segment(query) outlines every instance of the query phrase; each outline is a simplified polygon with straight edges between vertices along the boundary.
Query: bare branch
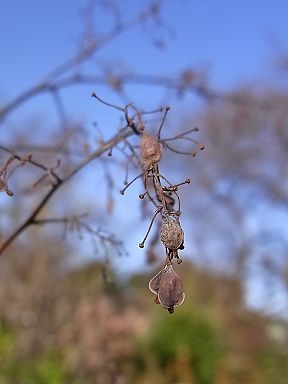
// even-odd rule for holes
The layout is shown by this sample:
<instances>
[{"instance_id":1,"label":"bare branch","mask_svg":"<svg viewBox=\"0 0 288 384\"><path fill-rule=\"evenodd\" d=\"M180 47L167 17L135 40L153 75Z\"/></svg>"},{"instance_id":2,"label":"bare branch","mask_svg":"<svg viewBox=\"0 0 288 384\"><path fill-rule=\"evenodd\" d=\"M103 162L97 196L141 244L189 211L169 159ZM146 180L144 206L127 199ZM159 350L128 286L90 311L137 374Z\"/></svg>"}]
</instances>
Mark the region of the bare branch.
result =
<instances>
[{"instance_id":1,"label":"bare branch","mask_svg":"<svg viewBox=\"0 0 288 384\"><path fill-rule=\"evenodd\" d=\"M57 182L43 198L38 205L31 214L17 230L15 230L9 238L0 245L0 254L1 256L6 249L17 237L31 225L33 224L39 214L58 190L72 178L76 174L79 172L86 166L95 159L99 157L104 153L108 151L115 142L115 136L109 140L104 143L95 151L89 155L87 159L85 159L76 166L65 178L57 180ZM116 139L118 143L124 138L131 136L134 132L128 131Z\"/></svg>"}]
</instances>

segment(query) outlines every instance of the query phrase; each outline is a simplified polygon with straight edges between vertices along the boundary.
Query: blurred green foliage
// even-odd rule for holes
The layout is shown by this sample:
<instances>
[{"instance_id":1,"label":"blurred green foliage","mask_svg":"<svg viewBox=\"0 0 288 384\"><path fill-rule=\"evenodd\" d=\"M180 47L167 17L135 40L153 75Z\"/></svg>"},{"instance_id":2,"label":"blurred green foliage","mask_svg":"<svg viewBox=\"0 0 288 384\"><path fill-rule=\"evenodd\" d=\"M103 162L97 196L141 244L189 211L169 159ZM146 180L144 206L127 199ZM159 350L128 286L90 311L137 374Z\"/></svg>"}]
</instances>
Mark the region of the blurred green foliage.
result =
<instances>
[{"instance_id":1,"label":"blurred green foliage","mask_svg":"<svg viewBox=\"0 0 288 384\"><path fill-rule=\"evenodd\" d=\"M68 376L65 374L59 354L56 352L50 352L46 355L30 357L25 359L17 350L16 336L6 327L0 323L0 384L13 383L18 384L58 384L65 383Z\"/></svg>"},{"instance_id":2,"label":"blurred green foliage","mask_svg":"<svg viewBox=\"0 0 288 384\"><path fill-rule=\"evenodd\" d=\"M187 358L195 377L196 382L200 384L211 384L215 375L217 365L223 353L224 349L221 344L217 331L213 327L208 320L200 317L196 317L193 313L186 311L179 311L174 317L168 316L163 317L154 324L149 333L145 338L144 355L150 354L155 356L157 362L164 369L174 362L181 359L183 355Z\"/></svg>"},{"instance_id":3,"label":"blurred green foliage","mask_svg":"<svg viewBox=\"0 0 288 384\"><path fill-rule=\"evenodd\" d=\"M273 384L283 384L287 383L288 379L288 350L287 346L278 347L280 346L273 346L275 347L268 350L260 352L259 360L259 364L263 370L264 375L266 378L266 383Z\"/></svg>"},{"instance_id":4,"label":"blurred green foliage","mask_svg":"<svg viewBox=\"0 0 288 384\"><path fill-rule=\"evenodd\" d=\"M186 262L184 279L188 300L171 315L159 305L153 304L153 296L147 290L148 276L141 275L135 276L125 283L119 283L112 271L113 284L104 287L99 264L83 266L64 275L62 279L55 279L51 270L49 279L41 278L41 286L28 283L16 289L23 271L19 271L19 276L9 278L14 280L14 285L2 284L2 297L6 300L0 308L0 384L148 384L152 383L167 384L286 384L288 375L287 321L269 318L242 305L240 284L234 279L197 270L194 266ZM47 267L43 262L43 276L47 275ZM12 288L15 289L14 296L9 297ZM31 315L25 319L28 308ZM35 274L31 272L30 282ZM53 279L54 283L52 289L50 283ZM36 269L39 276L40 267Z\"/></svg>"}]
</instances>

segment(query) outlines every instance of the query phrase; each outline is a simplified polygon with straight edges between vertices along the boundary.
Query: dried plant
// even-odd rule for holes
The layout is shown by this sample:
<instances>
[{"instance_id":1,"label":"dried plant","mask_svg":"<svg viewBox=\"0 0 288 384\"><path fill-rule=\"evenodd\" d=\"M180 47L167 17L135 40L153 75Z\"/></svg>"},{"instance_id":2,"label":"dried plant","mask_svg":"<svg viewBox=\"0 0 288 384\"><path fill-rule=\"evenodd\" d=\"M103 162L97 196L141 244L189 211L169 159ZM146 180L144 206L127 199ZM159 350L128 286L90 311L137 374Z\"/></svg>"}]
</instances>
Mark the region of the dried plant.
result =
<instances>
[{"instance_id":1,"label":"dried plant","mask_svg":"<svg viewBox=\"0 0 288 384\"><path fill-rule=\"evenodd\" d=\"M0 145L1 155L7 156L0 168L0 191L12 196L14 191L20 197L20 192L17 188L17 181L21 187L21 192L29 202L29 206L21 202L21 206L25 208L26 216L20 217L19 224L8 233L4 232L0 242L0 257L4 254L8 247L21 235L33 226L62 224L65 229L75 230L81 239L83 231L105 246L113 246L119 254L123 251L121 242L111 235L103 232L84 221L83 216L73 212L55 217L45 216L47 205L55 196L59 196L71 179L95 160L101 158L101 164L106 163L102 160L105 153L111 156L115 148L124 156L125 178L124 187L121 191L122 195L136 179L143 180L144 191L139 196L145 207L153 206L154 213L146 234L139 246L143 248L155 221L157 225L156 235L150 243L150 260L153 259L152 249L160 239L165 247L166 257L164 267L173 261L181 262L177 252L184 248L184 235L180 222L180 199L177 188L190 182L189 178L179 183L173 183L158 169L166 150L179 154L194 156L203 147L190 136L199 129L194 128L171 137L163 138L162 132L170 107L162 107L152 111L141 111L132 104L120 108L101 99L94 93L94 97L107 106L118 110L124 118L124 125L106 141L101 134L96 147L92 147L89 135L81 123L77 124L71 122L62 90L69 87L103 85L117 93L121 100L127 100L125 88L128 84L156 85L167 90L174 89L178 95L191 91L208 101L221 97L208 88L204 74L193 70L185 70L175 77L151 76L129 73L111 67L108 63L97 71L88 72L85 63L93 62L99 51L121 34L140 24L153 20L163 27L161 17L162 1L151 0L144 10L139 10L130 17L124 14L119 19L119 14L115 12L115 23L101 34L96 33L92 19L93 7L87 12L86 29L78 51L70 58L54 68L38 82L0 107L0 123L5 125L8 118L23 105L42 95L48 95L52 100L52 107L59 121L56 127L57 133L48 144L27 139L23 140L14 138L12 142ZM29 184L29 178L22 177L27 182L24 187L17 179L9 178L16 169L25 164L28 175L31 169L36 169L36 180ZM157 132L151 133L146 128L147 116L161 114L161 120ZM113 181L107 171L104 178L107 183L107 211L112 210L114 202L112 197ZM193 144L193 148L186 152L176 146L181 140ZM138 176L129 181L129 175L133 167L137 169ZM38 194L35 199L30 197L30 193ZM85 140L79 142L78 137L82 140L85 135ZM52 159L52 164L47 163Z\"/></svg>"},{"instance_id":2,"label":"dried plant","mask_svg":"<svg viewBox=\"0 0 288 384\"><path fill-rule=\"evenodd\" d=\"M104 105L121 111L124 115L127 125L119 130L119 134L123 134L126 132L134 133L139 139L139 143L134 145L129 141L129 137L125 138L124 148L121 150L127 161L127 171L129 163L137 164L140 173L129 182L127 180L127 173L125 179L125 186L120 192L123 196L127 189L137 180L142 178L144 186L144 192L138 196L142 200L146 199L156 208L147 231L142 242L139 243L139 247L143 249L156 217L160 214L162 223L160 228L160 238L165 248L166 254L164 268L150 281L149 286L150 290L157 295L156 299L156 303L161 303L170 313L174 313L174 306L183 304L185 296L181 280L174 270L172 265L174 257L179 264L183 261L178 256L178 251L184 249L184 232L180 223L180 198L178 194L178 188L183 185L191 183L189 178L177 184L171 183L166 176L160 173L159 166L163 153L164 149L170 150L178 154L189 154L171 146L170 142L184 139L194 143L197 148L189 152L190 156L195 156L198 149L203 150L204 146L193 139L189 135L194 132L198 132L198 128L194 128L168 139L161 139L161 133L170 107L161 108L148 112L141 111L132 104L121 107L102 100L94 91L91 95ZM163 115L157 134L147 133L142 116L154 113L163 113ZM108 154L112 156L112 147ZM116 140L114 145L117 146ZM129 113L131 110L133 114Z\"/></svg>"}]
</instances>

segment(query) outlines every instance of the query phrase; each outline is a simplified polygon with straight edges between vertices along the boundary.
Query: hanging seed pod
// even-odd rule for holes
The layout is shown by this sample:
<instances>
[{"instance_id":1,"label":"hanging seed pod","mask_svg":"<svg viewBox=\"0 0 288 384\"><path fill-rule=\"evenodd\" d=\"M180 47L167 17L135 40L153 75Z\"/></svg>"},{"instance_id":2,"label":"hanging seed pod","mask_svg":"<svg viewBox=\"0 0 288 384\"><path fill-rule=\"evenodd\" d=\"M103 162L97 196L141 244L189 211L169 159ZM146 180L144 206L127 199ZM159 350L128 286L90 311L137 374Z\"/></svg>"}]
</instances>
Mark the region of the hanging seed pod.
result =
<instances>
[{"instance_id":1,"label":"hanging seed pod","mask_svg":"<svg viewBox=\"0 0 288 384\"><path fill-rule=\"evenodd\" d=\"M185 296L183 285L181 280L174 270L171 264L165 267L162 271L162 273L160 276L160 280L158 292L158 299L161 304L172 314L174 311L174 306L180 305L184 302Z\"/></svg>"},{"instance_id":2,"label":"hanging seed pod","mask_svg":"<svg viewBox=\"0 0 288 384\"><path fill-rule=\"evenodd\" d=\"M149 288L153 293L158 294L161 279L164 273L165 268L164 268L156 275L150 280L149 284Z\"/></svg>"},{"instance_id":3,"label":"hanging seed pod","mask_svg":"<svg viewBox=\"0 0 288 384\"><path fill-rule=\"evenodd\" d=\"M162 156L162 150L161 145L157 138L147 133L143 132L140 142L140 149L141 155L144 161L144 164L147 166L151 165L151 164L159 162Z\"/></svg>"},{"instance_id":4,"label":"hanging seed pod","mask_svg":"<svg viewBox=\"0 0 288 384\"><path fill-rule=\"evenodd\" d=\"M183 246L184 238L184 233L182 229L178 218L172 216L168 216L164 218L161 228L160 236L163 244L166 248L173 251L177 251L179 249Z\"/></svg>"}]
</instances>

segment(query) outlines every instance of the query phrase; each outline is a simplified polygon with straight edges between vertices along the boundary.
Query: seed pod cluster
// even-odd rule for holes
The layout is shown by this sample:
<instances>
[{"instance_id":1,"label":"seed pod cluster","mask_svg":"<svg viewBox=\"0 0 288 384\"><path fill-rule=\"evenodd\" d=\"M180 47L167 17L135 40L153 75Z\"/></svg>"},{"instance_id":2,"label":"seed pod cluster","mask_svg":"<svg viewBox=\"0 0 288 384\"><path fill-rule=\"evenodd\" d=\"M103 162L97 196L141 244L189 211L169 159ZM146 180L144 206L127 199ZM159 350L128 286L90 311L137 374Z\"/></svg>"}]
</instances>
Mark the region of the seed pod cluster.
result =
<instances>
[{"instance_id":1,"label":"seed pod cluster","mask_svg":"<svg viewBox=\"0 0 288 384\"><path fill-rule=\"evenodd\" d=\"M156 294L156 302L161 304L171 315L174 311L174 306L180 305L184 302L185 296L182 281L174 270L172 264L170 263L163 268L157 275L150 280L149 284L149 288L152 292Z\"/></svg>"},{"instance_id":2,"label":"seed pod cluster","mask_svg":"<svg viewBox=\"0 0 288 384\"><path fill-rule=\"evenodd\" d=\"M165 139L161 138L161 132L166 120L167 113L171 107L163 107L148 113L160 112L164 114L156 135L148 133L141 117L149 112L140 111L132 104L128 104L123 108L100 99L94 92L92 96L102 103L118 110L123 111L127 125L121 130L121 134L117 135L107 155L112 155L112 148L122 142L124 142L124 146L121 150L127 159L124 188L119 191L123 195L127 189L137 180L141 178L145 189L143 193L139 194L140 199L153 204L155 210L143 240L139 244L139 248L144 248L147 239L157 216L161 215L160 239L165 248L166 257L164 268L149 282L149 289L157 295L156 302L162 304L170 313L174 313L174 306L182 304L185 296L182 283L172 266L172 262L176 259L178 264L182 261L178 255L179 250L184 249L184 233L179 222L180 212L180 198L178 194L178 190L180 186L191 183L189 178L179 183L175 184L169 181L169 179L160 172L159 165L164 150L169 150L175 153L195 156L196 151L192 150L187 151L183 151L174 147L178 139L182 141L184 139L195 144L199 150L203 150L204 146L189 136L198 130L197 126L173 137ZM130 163L139 165L141 173L128 182L128 172ZM132 130L139 140L139 153L134 144L130 143L128 137L132 132L126 136L125 129ZM152 241L148 256L150 260L154 260L155 255L153 251L155 244L159 239L159 227L157 227L156 240ZM131 110L134 115L129 115Z\"/></svg>"},{"instance_id":3,"label":"seed pod cluster","mask_svg":"<svg viewBox=\"0 0 288 384\"><path fill-rule=\"evenodd\" d=\"M172 264L172 259L176 258L178 263L182 262L178 255L178 250L184 248L184 234L179 221L179 216L180 212L176 212L172 213L167 211L162 215L162 223L160 231L160 237L162 242L166 249L166 260L165 267L155 276L149 281L149 289L156 294L155 302L162 305L171 315L174 311L174 306L183 304L185 297L182 281L174 270Z\"/></svg>"},{"instance_id":4,"label":"seed pod cluster","mask_svg":"<svg viewBox=\"0 0 288 384\"><path fill-rule=\"evenodd\" d=\"M158 139L150 134L149 134L144 131L141 136L140 145L140 149L141 155L145 165L148 166L154 163L156 163L160 161L162 156L162 148L160 143Z\"/></svg>"}]
</instances>

